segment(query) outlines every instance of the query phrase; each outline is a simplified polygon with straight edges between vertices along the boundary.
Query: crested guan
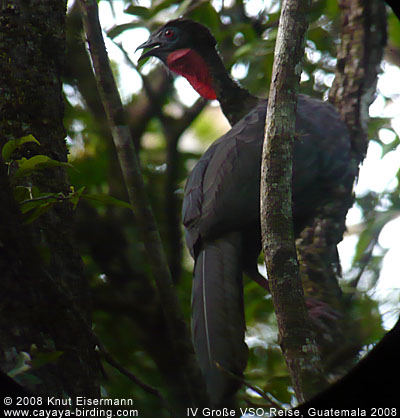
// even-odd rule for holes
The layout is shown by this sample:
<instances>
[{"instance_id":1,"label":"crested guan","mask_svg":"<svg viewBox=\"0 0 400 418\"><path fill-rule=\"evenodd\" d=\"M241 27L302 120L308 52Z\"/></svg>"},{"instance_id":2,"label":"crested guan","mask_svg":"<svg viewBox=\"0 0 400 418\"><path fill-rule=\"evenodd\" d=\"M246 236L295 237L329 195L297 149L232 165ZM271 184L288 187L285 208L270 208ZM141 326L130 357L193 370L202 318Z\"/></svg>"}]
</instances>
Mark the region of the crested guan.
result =
<instances>
[{"instance_id":1,"label":"crested guan","mask_svg":"<svg viewBox=\"0 0 400 418\"><path fill-rule=\"evenodd\" d=\"M260 102L266 101L253 96L230 77L216 48L217 42L207 27L190 19L177 19L168 22L153 33L147 41L136 49L153 48L141 55L140 60L153 55L158 58L172 71L185 77L196 91L203 97L210 100L218 100L227 119L232 126L245 116Z\"/></svg>"},{"instance_id":2,"label":"crested guan","mask_svg":"<svg viewBox=\"0 0 400 418\"><path fill-rule=\"evenodd\" d=\"M197 163L187 180L183 203L183 220L186 242L195 261L192 294L192 336L199 363L205 378L209 395L214 406L227 405L241 384L231 374L242 377L247 361L247 347L244 341L245 327L243 300L242 271L259 283L266 282L258 273L257 259L261 249L261 240L259 214L260 171L267 101L252 96L229 76L215 47L217 42L206 27L187 19L178 19L168 23L151 35L148 41L138 48L154 48L142 55L140 59L150 56L157 56L173 71L187 78L193 87L206 99L219 99L224 113L234 127L212 144ZM304 95L298 95L293 174L293 206L294 230L296 237L315 214L315 209L352 177L349 136L346 127L332 105Z\"/></svg>"}]
</instances>

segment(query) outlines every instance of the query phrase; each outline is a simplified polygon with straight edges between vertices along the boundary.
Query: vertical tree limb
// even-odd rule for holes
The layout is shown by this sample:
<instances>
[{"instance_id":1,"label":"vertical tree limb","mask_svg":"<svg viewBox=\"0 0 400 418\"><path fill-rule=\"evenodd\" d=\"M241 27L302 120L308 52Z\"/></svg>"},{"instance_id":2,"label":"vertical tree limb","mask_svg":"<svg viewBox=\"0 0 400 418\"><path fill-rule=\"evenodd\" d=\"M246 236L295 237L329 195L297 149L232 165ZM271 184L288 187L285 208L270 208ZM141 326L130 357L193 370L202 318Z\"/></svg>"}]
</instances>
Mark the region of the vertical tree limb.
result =
<instances>
[{"instance_id":1,"label":"vertical tree limb","mask_svg":"<svg viewBox=\"0 0 400 418\"><path fill-rule=\"evenodd\" d=\"M152 210L148 200L133 143L126 120L123 108L111 70L102 35L98 17L98 8L95 0L80 0L83 14L83 20L99 90L111 129L128 193L143 241L151 271L157 287L170 332L175 345L169 348L178 353L184 365L186 383L190 389L192 398L187 400L188 404L201 405L206 403L206 397L201 374L197 366L188 330L181 312L163 248Z\"/></svg>"},{"instance_id":2,"label":"vertical tree limb","mask_svg":"<svg viewBox=\"0 0 400 418\"><path fill-rule=\"evenodd\" d=\"M335 79L329 94L329 100L335 105L348 127L352 143L353 154L358 163L364 159L368 145L367 129L369 118L369 106L374 99L376 89L377 77L380 71L380 66L383 56L387 38L386 29L386 11L384 2L376 0L340 0L339 5L342 11L341 30L341 42L338 49Z\"/></svg>"},{"instance_id":3,"label":"vertical tree limb","mask_svg":"<svg viewBox=\"0 0 400 418\"><path fill-rule=\"evenodd\" d=\"M317 208L315 219L302 232L296 243L300 262L300 272L305 293L309 297L320 301L341 314L339 318L328 320L329 334L324 333L318 337L326 373L342 374L353 366L358 352L363 343L363 336L353 314L348 300L341 292L338 282L341 271L337 253L337 244L342 240L345 229L345 220L347 212L353 203L353 185L358 172L358 163L364 159L368 143L367 126L369 118L368 109L375 92L377 76L383 55L386 37L385 20L385 4L381 1L340 1L342 26L340 34L341 40L338 50L337 70L329 98L338 110L347 125L352 146L352 160L341 186L332 191L329 200Z\"/></svg>"},{"instance_id":4,"label":"vertical tree limb","mask_svg":"<svg viewBox=\"0 0 400 418\"><path fill-rule=\"evenodd\" d=\"M263 247L271 291L278 323L280 344L289 370L298 400L302 401L318 391L325 382L320 369L320 358L304 300L302 285L299 275L296 251L294 240L292 213L292 159L295 130L295 120L298 86L301 73L301 62L304 52L304 39L308 24L306 17L310 0L287 0L283 2L275 50L275 56L267 111L266 130L262 159L261 192L261 218Z\"/></svg>"}]
</instances>

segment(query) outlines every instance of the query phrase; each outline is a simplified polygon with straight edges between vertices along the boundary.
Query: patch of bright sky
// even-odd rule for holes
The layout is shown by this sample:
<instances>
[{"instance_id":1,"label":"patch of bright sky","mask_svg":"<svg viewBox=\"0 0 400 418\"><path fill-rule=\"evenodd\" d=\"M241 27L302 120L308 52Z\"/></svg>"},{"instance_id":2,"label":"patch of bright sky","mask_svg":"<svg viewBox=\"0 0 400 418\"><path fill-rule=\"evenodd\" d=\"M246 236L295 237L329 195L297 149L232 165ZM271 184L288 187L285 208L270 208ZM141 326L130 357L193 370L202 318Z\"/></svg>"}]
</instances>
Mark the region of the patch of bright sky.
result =
<instances>
[{"instance_id":1,"label":"patch of bright sky","mask_svg":"<svg viewBox=\"0 0 400 418\"><path fill-rule=\"evenodd\" d=\"M382 247L390 249L385 257L380 279L376 287L371 292L372 296L385 301L381 306L381 312L384 316L384 325L388 329L394 325L397 309L399 303L400 287L399 283L400 259L398 255L400 251L400 217L386 225L381 234L379 242ZM359 177L355 190L358 195L364 195L369 189L378 193L392 189L397 185L395 177L400 159L400 149L390 152L381 160L381 149L377 143L370 142L367 156L361 168ZM399 68L389 64L384 64L384 71L379 78L378 85L378 96L370 108L370 115L375 116L392 118L392 128L400 135L400 84L392 81L400 79L400 72ZM118 84L124 102L128 101L131 95L138 92L142 86L142 82L137 72L125 62L123 55L117 46L105 36L106 47L112 60L118 62L119 74ZM128 23L132 21L133 17L123 13L124 5L122 1L113 1L115 18L108 2L100 1L99 6L101 24L104 30L108 30L116 24ZM146 41L150 33L145 29L132 29L118 36L115 41L120 42L128 53L133 62L137 62L140 53L134 53L137 46ZM339 250L344 271L349 270L357 238L353 236L347 236L339 246ZM185 79L177 76L175 83L179 96L183 103L189 106L194 103L198 96ZM271 12L276 11L276 2L272 1L249 0L245 2L246 12L253 17L266 8ZM359 208L355 207L348 212L347 223L351 225L361 222L361 214ZM247 71L246 65L238 64L231 69L234 77L240 79L246 75ZM386 143L390 142L393 138L393 132L386 130L381 130L379 134L381 140ZM149 61L143 68L143 72L147 73L158 60L154 59ZM219 11L222 5L222 0L215 0L211 2ZM328 86L332 83L332 78L328 79L322 73L323 81ZM392 97L393 104L387 105L383 96ZM151 2L142 0L137 3L144 6L149 6ZM319 53L309 48L307 54L313 54ZM230 6L231 1L224 1L225 8Z\"/></svg>"},{"instance_id":2,"label":"patch of bright sky","mask_svg":"<svg viewBox=\"0 0 400 418\"><path fill-rule=\"evenodd\" d=\"M244 79L247 75L248 73L249 65L244 63L237 63L232 67L231 72L232 77L233 77L238 80Z\"/></svg>"},{"instance_id":3,"label":"patch of bright sky","mask_svg":"<svg viewBox=\"0 0 400 418\"><path fill-rule=\"evenodd\" d=\"M379 280L377 284L368 294L380 302L379 309L383 317L383 322L386 329L392 328L398 318L400 297L400 280L399 276L400 262L398 255L400 251L400 217L386 224L381 233L379 239L379 246L389 250L385 256ZM397 185L396 174L399 168L400 154L399 148L387 154L381 160L381 148L377 143L370 141L367 156L361 167L358 181L355 188L356 194L361 196L370 191L378 193L393 190ZM392 128L400 135L400 84L392 81L400 79L400 71L398 67L385 63L383 67L384 71L380 76L378 82L378 96L370 108L370 115L374 117L385 117L392 118ZM339 251L345 273L351 268L351 259L357 239L355 236L347 236L339 246ZM346 222L350 225L361 222L361 212L357 207L353 207L348 214ZM379 133L380 140L385 143L389 143L396 137L392 130L382 129ZM391 97L393 101L390 105L386 106L384 96Z\"/></svg>"}]
</instances>

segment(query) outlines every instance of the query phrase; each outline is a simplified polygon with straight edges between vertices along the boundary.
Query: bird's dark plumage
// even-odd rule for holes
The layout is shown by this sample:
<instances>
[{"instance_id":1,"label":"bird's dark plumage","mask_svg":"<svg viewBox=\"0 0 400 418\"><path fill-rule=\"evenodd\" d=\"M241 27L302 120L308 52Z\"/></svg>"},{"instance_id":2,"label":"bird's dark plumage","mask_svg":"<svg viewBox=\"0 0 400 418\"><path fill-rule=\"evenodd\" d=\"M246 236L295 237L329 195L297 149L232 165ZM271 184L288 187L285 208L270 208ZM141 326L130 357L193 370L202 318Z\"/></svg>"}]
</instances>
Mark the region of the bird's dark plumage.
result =
<instances>
[{"instance_id":1,"label":"bird's dark plumage","mask_svg":"<svg viewBox=\"0 0 400 418\"><path fill-rule=\"evenodd\" d=\"M182 69L191 68L192 57L188 51L195 50L197 63L206 69L189 69L191 78L207 70L209 77L203 77L210 83L207 94L215 93L228 120L234 125L232 129L212 144L198 162L189 176L185 189L183 204L183 220L186 242L191 254L195 261L192 295L192 330L194 346L206 381L209 394L213 404L219 406L229 403L230 398L240 386L238 379L232 378L231 372L241 378L247 362L247 348L244 342L245 325L243 304L242 271L260 283L257 267L257 258L261 249L260 220L260 182L261 160L267 105L267 101L252 96L229 77L215 48L215 42L207 28L187 19L169 22L153 34L142 47L156 47L143 56L157 56L172 69L170 63ZM315 209L351 176L350 145L347 129L332 105L300 94L298 99L293 169L293 208L295 235L298 236L302 229L315 215ZM204 43L198 43L198 37L204 39ZM185 76L184 70L177 73Z\"/></svg>"},{"instance_id":2,"label":"bird's dark plumage","mask_svg":"<svg viewBox=\"0 0 400 418\"><path fill-rule=\"evenodd\" d=\"M230 388L235 389L238 383L225 374L209 365L208 354L215 361L240 377L245 367L247 353L243 346L244 326L241 275L244 270L251 276L257 273L257 258L261 248L259 213L259 192L261 159L267 103L263 103L258 106L208 149L192 171L186 184L183 206L183 219L187 244L195 262L193 292L193 336L200 363L209 383L210 394L219 402L232 393L219 383L215 376L220 376L220 380L230 382ZM314 216L314 210L349 174L350 151L347 131L332 106L306 96L299 96L296 127L298 137L295 141L294 154L293 193L295 234L299 235L304 225ZM220 385L220 393L215 390L215 385ZM325 126L325 130L320 130L320 124Z\"/></svg>"}]
</instances>

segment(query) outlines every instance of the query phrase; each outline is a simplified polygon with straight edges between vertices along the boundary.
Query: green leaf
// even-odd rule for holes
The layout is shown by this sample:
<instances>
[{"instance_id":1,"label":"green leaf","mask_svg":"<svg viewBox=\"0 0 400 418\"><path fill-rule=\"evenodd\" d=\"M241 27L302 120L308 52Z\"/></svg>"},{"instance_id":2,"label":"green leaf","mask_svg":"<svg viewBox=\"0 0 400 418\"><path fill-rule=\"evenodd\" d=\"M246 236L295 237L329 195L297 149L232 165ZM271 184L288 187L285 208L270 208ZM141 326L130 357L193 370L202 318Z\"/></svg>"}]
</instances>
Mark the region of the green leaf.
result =
<instances>
[{"instance_id":1,"label":"green leaf","mask_svg":"<svg viewBox=\"0 0 400 418\"><path fill-rule=\"evenodd\" d=\"M34 209L45 205L57 203L59 201L56 196L49 196L49 197L45 199L37 200L33 199L25 202L21 205L21 213L25 214L26 213Z\"/></svg>"},{"instance_id":2,"label":"green leaf","mask_svg":"<svg viewBox=\"0 0 400 418\"><path fill-rule=\"evenodd\" d=\"M25 352L21 351L22 352L18 353L17 360L15 367L6 374L12 378L13 378L25 372L31 368L30 361L31 363L31 358L29 354Z\"/></svg>"},{"instance_id":3,"label":"green leaf","mask_svg":"<svg viewBox=\"0 0 400 418\"><path fill-rule=\"evenodd\" d=\"M373 117L369 119L368 126L368 134L369 138L378 139L378 143L379 141L379 133L380 129L385 128L390 129L390 118Z\"/></svg>"},{"instance_id":4,"label":"green leaf","mask_svg":"<svg viewBox=\"0 0 400 418\"><path fill-rule=\"evenodd\" d=\"M388 153L397 149L397 148L400 144L400 137L398 136L396 136L394 140L391 142L387 144L383 144L382 147L382 153L381 158L385 156Z\"/></svg>"},{"instance_id":5,"label":"green leaf","mask_svg":"<svg viewBox=\"0 0 400 418\"><path fill-rule=\"evenodd\" d=\"M49 363L53 363L57 361L59 357L60 357L65 353L62 351L53 351L51 352L39 352L35 353L32 359L31 363L33 368L37 369L38 368Z\"/></svg>"},{"instance_id":6,"label":"green leaf","mask_svg":"<svg viewBox=\"0 0 400 418\"><path fill-rule=\"evenodd\" d=\"M125 13L141 17L147 20L148 19L151 17L151 14L148 8L141 6L134 6L132 5L130 6L124 10Z\"/></svg>"},{"instance_id":7,"label":"green leaf","mask_svg":"<svg viewBox=\"0 0 400 418\"><path fill-rule=\"evenodd\" d=\"M24 221L27 225L28 224L32 222L38 218L40 216L48 211L57 201L53 201L53 202L42 204L28 214L24 217Z\"/></svg>"},{"instance_id":8,"label":"green leaf","mask_svg":"<svg viewBox=\"0 0 400 418\"><path fill-rule=\"evenodd\" d=\"M131 22L126 24L116 25L112 27L112 28L107 31L107 36L112 39L113 39L122 33L127 30L143 27L143 24L139 22Z\"/></svg>"},{"instance_id":9,"label":"green leaf","mask_svg":"<svg viewBox=\"0 0 400 418\"><path fill-rule=\"evenodd\" d=\"M67 195L60 193L55 194L43 193L35 193L34 197L30 199L31 195L26 199L22 201L21 206L21 211L24 216L25 214L25 222L30 223L41 215L49 210L52 206L56 204L64 201L68 201L72 204L74 209L78 203L81 196L85 189L85 186L76 191L71 186L71 192Z\"/></svg>"},{"instance_id":10,"label":"green leaf","mask_svg":"<svg viewBox=\"0 0 400 418\"><path fill-rule=\"evenodd\" d=\"M395 47L400 48L400 27L398 19L391 10L388 17L388 28L390 44L394 45Z\"/></svg>"},{"instance_id":11,"label":"green leaf","mask_svg":"<svg viewBox=\"0 0 400 418\"><path fill-rule=\"evenodd\" d=\"M313 27L309 31L309 39L315 43L317 50L322 52L326 51L333 55L335 54L335 45L332 40L329 34L324 28L320 26Z\"/></svg>"},{"instance_id":12,"label":"green leaf","mask_svg":"<svg viewBox=\"0 0 400 418\"><path fill-rule=\"evenodd\" d=\"M159 12L167 8L176 2L174 1L176 0L164 0L157 2L158 1L154 1L152 4L151 11L151 15L154 16Z\"/></svg>"},{"instance_id":13,"label":"green leaf","mask_svg":"<svg viewBox=\"0 0 400 418\"><path fill-rule=\"evenodd\" d=\"M81 197L90 200L96 201L107 205L111 205L132 209L132 206L128 203L120 200L111 196L104 194L82 194Z\"/></svg>"},{"instance_id":14,"label":"green leaf","mask_svg":"<svg viewBox=\"0 0 400 418\"><path fill-rule=\"evenodd\" d=\"M179 8L175 11L174 16L178 17L188 12L188 17L196 21L206 24L209 28L214 29L219 26L220 19L219 15L210 2L199 2L195 7L191 8L192 2L189 0L185 0L180 4Z\"/></svg>"},{"instance_id":15,"label":"green leaf","mask_svg":"<svg viewBox=\"0 0 400 418\"><path fill-rule=\"evenodd\" d=\"M356 251L353 260L353 266L362 261L365 254L372 252L373 249L372 244L376 242L384 226L389 222L398 217L398 211L391 209L385 212L377 212L374 219L372 219L367 223L365 228L360 235L358 242L356 246Z\"/></svg>"},{"instance_id":16,"label":"green leaf","mask_svg":"<svg viewBox=\"0 0 400 418\"><path fill-rule=\"evenodd\" d=\"M31 189L30 187L22 186L16 186L13 191L14 193L14 200L15 198L16 202L20 202L28 199L32 197L31 194Z\"/></svg>"},{"instance_id":17,"label":"green leaf","mask_svg":"<svg viewBox=\"0 0 400 418\"><path fill-rule=\"evenodd\" d=\"M33 142L39 145L40 145L39 141L32 135L31 134L17 139L10 140L4 144L2 151L2 156L4 161L9 161L10 158L15 149L19 147L23 144L29 142Z\"/></svg>"},{"instance_id":18,"label":"green leaf","mask_svg":"<svg viewBox=\"0 0 400 418\"><path fill-rule=\"evenodd\" d=\"M142 6L138 6L130 5L124 10L124 14L125 13L140 17L144 20L149 20L155 16L161 11L165 10L173 4L176 3L175 0L163 0L158 2L152 2L151 8L147 8ZM144 26L142 22L142 27ZM188 2L188 0L185 1Z\"/></svg>"},{"instance_id":19,"label":"green leaf","mask_svg":"<svg viewBox=\"0 0 400 418\"><path fill-rule=\"evenodd\" d=\"M73 192L73 193L70 198L70 201L73 205L73 209L75 209L78 203L80 198L81 198L83 193L86 188L86 186L84 186L79 189L79 190Z\"/></svg>"},{"instance_id":20,"label":"green leaf","mask_svg":"<svg viewBox=\"0 0 400 418\"><path fill-rule=\"evenodd\" d=\"M18 178L22 177L34 171L59 166L69 167L73 167L71 164L54 160L49 157L45 155L37 155L29 159L23 158L17 161L19 164L19 169L15 172L14 176Z\"/></svg>"},{"instance_id":21,"label":"green leaf","mask_svg":"<svg viewBox=\"0 0 400 418\"><path fill-rule=\"evenodd\" d=\"M236 50L234 53L234 58L235 60L239 59L243 57L246 57L252 52L254 45L250 44L245 44L236 49Z\"/></svg>"}]
</instances>

